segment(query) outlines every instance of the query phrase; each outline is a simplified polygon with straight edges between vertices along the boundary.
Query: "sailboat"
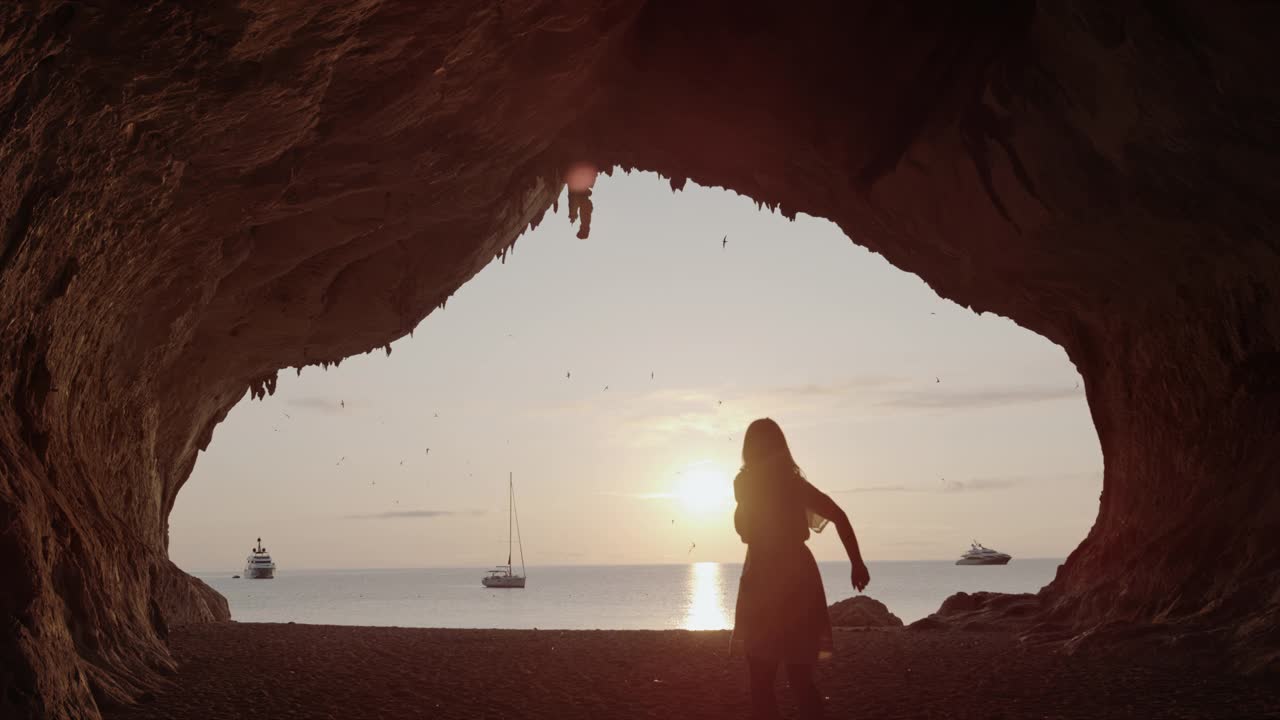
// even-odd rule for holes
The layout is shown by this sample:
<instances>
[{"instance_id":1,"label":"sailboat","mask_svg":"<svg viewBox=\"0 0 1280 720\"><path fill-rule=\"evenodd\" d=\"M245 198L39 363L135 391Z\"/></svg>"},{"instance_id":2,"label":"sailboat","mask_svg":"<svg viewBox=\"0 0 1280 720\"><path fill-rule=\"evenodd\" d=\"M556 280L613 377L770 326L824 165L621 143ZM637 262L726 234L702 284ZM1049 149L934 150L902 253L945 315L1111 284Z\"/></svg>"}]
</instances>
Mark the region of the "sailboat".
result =
<instances>
[{"instance_id":1,"label":"sailboat","mask_svg":"<svg viewBox=\"0 0 1280 720\"><path fill-rule=\"evenodd\" d=\"M522 544L519 534L518 515L515 508L513 481L512 475L509 473L509 522L508 545L508 563L489 571L488 575L482 579L483 586L488 588L511 589L524 588L526 581ZM515 530L515 540L520 549L521 565L521 574L514 574L512 562L512 532L513 522Z\"/></svg>"}]
</instances>

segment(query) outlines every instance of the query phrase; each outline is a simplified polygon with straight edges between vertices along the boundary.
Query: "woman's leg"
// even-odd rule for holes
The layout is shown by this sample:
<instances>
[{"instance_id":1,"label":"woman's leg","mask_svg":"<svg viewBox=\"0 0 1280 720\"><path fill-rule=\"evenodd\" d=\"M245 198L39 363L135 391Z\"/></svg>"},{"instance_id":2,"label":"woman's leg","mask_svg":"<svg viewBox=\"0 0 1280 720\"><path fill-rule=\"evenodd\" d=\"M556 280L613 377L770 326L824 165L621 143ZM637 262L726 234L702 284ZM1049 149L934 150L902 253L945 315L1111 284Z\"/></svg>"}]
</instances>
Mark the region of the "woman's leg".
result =
<instances>
[{"instance_id":1,"label":"woman's leg","mask_svg":"<svg viewBox=\"0 0 1280 720\"><path fill-rule=\"evenodd\" d=\"M790 688L794 694L802 717L806 720L818 720L823 717L822 697L816 686L814 679L814 664L787 664L787 670Z\"/></svg>"},{"instance_id":2,"label":"woman's leg","mask_svg":"<svg viewBox=\"0 0 1280 720\"><path fill-rule=\"evenodd\" d=\"M748 663L752 709L752 717L756 720L773 720L780 717L778 711L774 689L777 671L777 662L773 660L747 657Z\"/></svg>"}]
</instances>

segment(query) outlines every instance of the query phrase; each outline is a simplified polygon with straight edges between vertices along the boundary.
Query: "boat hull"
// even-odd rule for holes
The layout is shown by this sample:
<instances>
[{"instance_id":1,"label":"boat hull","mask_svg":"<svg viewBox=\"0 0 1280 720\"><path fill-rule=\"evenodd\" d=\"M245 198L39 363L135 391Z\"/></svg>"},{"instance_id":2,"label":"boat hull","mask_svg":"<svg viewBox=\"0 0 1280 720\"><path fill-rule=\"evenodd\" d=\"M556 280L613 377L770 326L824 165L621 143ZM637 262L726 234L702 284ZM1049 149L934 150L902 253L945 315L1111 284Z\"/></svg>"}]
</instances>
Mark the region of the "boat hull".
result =
<instances>
[{"instance_id":1,"label":"boat hull","mask_svg":"<svg viewBox=\"0 0 1280 720\"><path fill-rule=\"evenodd\" d=\"M248 579L274 579L274 568L251 568L245 570L244 577Z\"/></svg>"},{"instance_id":2,"label":"boat hull","mask_svg":"<svg viewBox=\"0 0 1280 720\"><path fill-rule=\"evenodd\" d=\"M991 558L971 559L963 558L956 561L955 565L1005 565L1009 563L1011 559L1010 555L1001 557Z\"/></svg>"},{"instance_id":3,"label":"boat hull","mask_svg":"<svg viewBox=\"0 0 1280 720\"><path fill-rule=\"evenodd\" d=\"M500 576L496 577L488 577L482 578L482 583L484 587L498 589L521 589L525 587L525 578L517 576Z\"/></svg>"}]
</instances>

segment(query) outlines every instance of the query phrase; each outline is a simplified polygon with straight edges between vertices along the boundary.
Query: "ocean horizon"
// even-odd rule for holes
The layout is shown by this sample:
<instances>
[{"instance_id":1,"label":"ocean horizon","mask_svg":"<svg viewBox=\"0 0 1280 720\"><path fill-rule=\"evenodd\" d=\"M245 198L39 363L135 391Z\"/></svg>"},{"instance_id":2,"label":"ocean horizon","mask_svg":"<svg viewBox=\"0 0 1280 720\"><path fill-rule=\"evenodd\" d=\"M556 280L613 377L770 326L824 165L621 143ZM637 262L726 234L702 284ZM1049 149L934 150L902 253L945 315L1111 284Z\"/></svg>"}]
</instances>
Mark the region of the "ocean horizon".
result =
<instances>
[{"instance_id":1,"label":"ocean horizon","mask_svg":"<svg viewBox=\"0 0 1280 720\"><path fill-rule=\"evenodd\" d=\"M529 566L527 588L520 590L485 589L479 584L486 568L464 567L299 569L280 568L272 580L234 579L240 571L192 572L228 599L233 620L244 622L292 622L314 624L493 629L557 629L714 630L731 628L741 563L698 562L686 564L569 565ZM1050 582L1063 559L1052 558L1016 559L1005 566L956 566L953 560L869 562L872 581L865 594L882 602L907 624L935 612L945 598L960 591L1034 592ZM829 604L858 594L850 587L848 561L819 562Z\"/></svg>"}]
</instances>

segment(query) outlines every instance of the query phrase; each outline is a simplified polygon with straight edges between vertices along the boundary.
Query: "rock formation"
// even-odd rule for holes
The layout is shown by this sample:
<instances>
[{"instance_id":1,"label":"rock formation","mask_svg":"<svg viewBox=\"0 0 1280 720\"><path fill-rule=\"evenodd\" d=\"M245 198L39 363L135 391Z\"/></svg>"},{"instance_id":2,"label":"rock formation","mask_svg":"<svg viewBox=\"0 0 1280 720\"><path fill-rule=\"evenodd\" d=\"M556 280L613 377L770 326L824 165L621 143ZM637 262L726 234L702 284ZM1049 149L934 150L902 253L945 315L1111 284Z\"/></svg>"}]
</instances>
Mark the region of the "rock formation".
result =
<instances>
[{"instance_id":1,"label":"rock formation","mask_svg":"<svg viewBox=\"0 0 1280 720\"><path fill-rule=\"evenodd\" d=\"M888 610L884 604L868 596L858 595L832 604L829 608L830 621L833 627L903 627L903 621Z\"/></svg>"},{"instance_id":2,"label":"rock formation","mask_svg":"<svg viewBox=\"0 0 1280 720\"><path fill-rule=\"evenodd\" d=\"M913 623L909 627L914 630L947 628L974 631L1001 630L1022 632L1040 636L1048 632L1058 639L1067 639L1073 635L1065 626L1052 623L1044 619L1046 615L1042 597L1035 594L1009 594L985 592L970 593L958 592L945 599L938 611Z\"/></svg>"},{"instance_id":3,"label":"rock formation","mask_svg":"<svg viewBox=\"0 0 1280 720\"><path fill-rule=\"evenodd\" d=\"M1098 521L1042 595L1047 611L1081 629L1116 620L1217 627L1251 658L1275 652L1280 522L1280 243L1275 239L1280 88L1270 77L1279 17L1271 4L982 1L962 3L853 1L811 7L763 2L642 0L422 3L415 0L232 0L204 3L91 3L36 0L0 5L0 642L0 716L83 717L98 702L121 702L154 685L171 663L163 641L168 625L227 617L223 601L166 560L167 515L200 450L244 391L270 393L279 369L337 362L402 337L553 205L571 164L658 170L673 181L731 188L782 212L821 215L958 304L1005 316L1063 346L1083 375L1106 466ZM586 220L589 192L572 200Z\"/></svg>"}]
</instances>

